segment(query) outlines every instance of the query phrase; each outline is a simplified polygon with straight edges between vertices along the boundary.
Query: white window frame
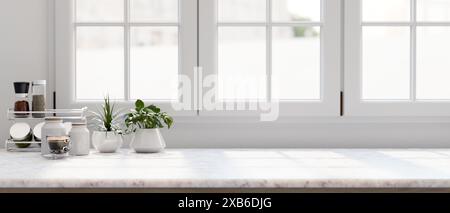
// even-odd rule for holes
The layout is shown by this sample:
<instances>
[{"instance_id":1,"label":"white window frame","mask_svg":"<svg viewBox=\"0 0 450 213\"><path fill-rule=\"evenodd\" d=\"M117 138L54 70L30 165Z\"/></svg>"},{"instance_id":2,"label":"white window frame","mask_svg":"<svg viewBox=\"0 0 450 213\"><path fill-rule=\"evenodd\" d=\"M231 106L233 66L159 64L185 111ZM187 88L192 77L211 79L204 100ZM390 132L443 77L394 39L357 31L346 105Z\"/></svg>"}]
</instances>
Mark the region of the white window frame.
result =
<instances>
[{"instance_id":1,"label":"white window frame","mask_svg":"<svg viewBox=\"0 0 450 213\"><path fill-rule=\"evenodd\" d=\"M349 118L354 117L360 117L369 122L374 117L384 118L389 117L389 121L398 121L400 117L405 118L409 121L420 121L424 117L435 118L445 116L450 116L450 101L362 101L361 72L361 49L362 37L361 0L322 0L323 8L323 15L321 25L322 47L322 101L314 102L305 101L280 103L280 115L287 117L299 116L304 117L315 117L320 116L334 118L339 116L341 108L340 93L344 90L344 115ZM181 37L180 42L180 73L188 76L192 79L199 80L193 68L200 65L203 69L203 75L216 73L215 65L217 61L217 17L215 9L218 0L180 0L181 7L179 24ZM74 60L74 39L73 0L54 0L54 49L53 53L55 70L54 75L57 108L76 108L86 106L94 109L98 106L98 102L75 101ZM379 23L364 23L373 25L392 26L410 26L412 31L411 44L415 43L415 26L450 26L450 22L416 22L414 16L411 22ZM200 117L219 116L236 117L258 115L262 112L236 111L200 111ZM177 111L173 110L170 103L154 102L176 116L197 116L198 112L195 106L191 110ZM411 61L411 87L413 98L415 93L415 63ZM271 23L269 19L263 26L292 26L292 23ZM125 107L132 107L132 101L119 101L119 105ZM416 0L412 0L411 11L416 11ZM200 91L192 84L192 95ZM412 49L411 58L415 59L415 48ZM293 23L299 26L307 23ZM343 6L345 13L340 13ZM267 73L270 80L270 69ZM193 103L196 107L199 103ZM198 39L202 42L197 44ZM200 34L196 35L198 29ZM266 0L269 5L270 0Z\"/></svg>"},{"instance_id":2,"label":"white window frame","mask_svg":"<svg viewBox=\"0 0 450 213\"><path fill-rule=\"evenodd\" d=\"M411 20L408 22L362 22L362 0L347 0L345 3L345 94L345 115L354 116L429 116L450 116L450 101L428 101L416 100L416 30L417 26L450 26L450 22L418 22L416 19L416 6L417 0L411 0ZM411 64L410 93L411 95L410 100L402 101L390 101L386 100L374 101L362 100L362 26L406 26L410 27L411 33L411 41L410 60Z\"/></svg>"},{"instance_id":3,"label":"white window frame","mask_svg":"<svg viewBox=\"0 0 450 213\"><path fill-rule=\"evenodd\" d=\"M218 26L222 25L231 26L265 26L267 30L266 38L267 40L267 78L268 100L271 100L271 55L272 35L271 26L316 26L321 27L321 100L317 101L292 101L280 102L280 116L330 116L337 117L340 115L341 69L341 61L340 57L341 49L341 0L322 0L322 17L321 22L299 22L273 23L271 15L271 2L277 0L266 0L267 10L267 18L266 22L256 23L222 24L218 24L217 17L217 0L199 0L199 10L200 42L199 46L200 54L200 66L203 67L203 75L212 75L217 73L218 49ZM262 111L200 111L200 115L211 116L250 116L259 115ZM227 105L224 103L218 103L222 106Z\"/></svg>"},{"instance_id":4,"label":"white window frame","mask_svg":"<svg viewBox=\"0 0 450 213\"><path fill-rule=\"evenodd\" d=\"M197 0L179 0L179 19L178 23L159 23L155 22L147 23L129 23L129 0L124 0L125 13L123 22L80 23L75 22L75 0L54 0L55 17L54 23L55 31L55 78L56 106L59 108L78 108L86 106L92 109L97 109L99 101L84 101L76 100L75 92L76 88L75 77L76 73L75 66L75 47L75 36L76 26L124 26L125 52L125 66L124 71L125 91L125 100L116 100L118 106L128 108L133 107L134 101L129 99L129 75L130 71L129 66L129 30L131 26L179 26L179 73L188 76L192 79L194 78L194 69L197 65L197 54L192 54L197 52ZM166 111L175 116L193 116L197 115L197 110L193 108L186 110L176 110L172 108L172 103L165 101L147 101L159 105ZM194 86L191 84L191 95L194 91Z\"/></svg>"}]
</instances>

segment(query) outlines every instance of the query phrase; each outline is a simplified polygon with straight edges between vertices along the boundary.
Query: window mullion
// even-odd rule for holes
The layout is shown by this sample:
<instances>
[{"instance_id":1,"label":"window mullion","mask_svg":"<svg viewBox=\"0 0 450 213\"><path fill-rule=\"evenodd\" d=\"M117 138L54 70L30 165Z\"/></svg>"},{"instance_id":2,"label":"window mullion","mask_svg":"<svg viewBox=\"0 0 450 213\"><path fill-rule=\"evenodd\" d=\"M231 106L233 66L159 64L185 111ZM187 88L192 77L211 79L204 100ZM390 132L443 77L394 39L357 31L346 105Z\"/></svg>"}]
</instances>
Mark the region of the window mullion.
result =
<instances>
[{"instance_id":1,"label":"window mullion","mask_svg":"<svg viewBox=\"0 0 450 213\"><path fill-rule=\"evenodd\" d=\"M129 0L124 0L124 52L124 97L126 101L130 100L130 34L129 13Z\"/></svg>"},{"instance_id":2,"label":"window mullion","mask_svg":"<svg viewBox=\"0 0 450 213\"><path fill-rule=\"evenodd\" d=\"M416 51L417 50L416 46L417 42L416 43L417 33L417 18L416 11L417 0L411 0L411 13L410 11L411 17L411 26L410 31L411 29L411 36L410 40L411 44L411 48L410 52L411 56L410 62L411 76L410 89L411 101L416 101L416 90L417 92L416 83L416 67L417 65L416 60L417 56Z\"/></svg>"},{"instance_id":3,"label":"window mullion","mask_svg":"<svg viewBox=\"0 0 450 213\"><path fill-rule=\"evenodd\" d=\"M266 10L266 33L267 31L266 40L266 54L267 60L266 58L266 63L267 69L266 67L267 72L266 87L267 92L266 93L267 97L267 101L271 101L272 97L272 0L266 0L266 5L267 3Z\"/></svg>"}]
</instances>

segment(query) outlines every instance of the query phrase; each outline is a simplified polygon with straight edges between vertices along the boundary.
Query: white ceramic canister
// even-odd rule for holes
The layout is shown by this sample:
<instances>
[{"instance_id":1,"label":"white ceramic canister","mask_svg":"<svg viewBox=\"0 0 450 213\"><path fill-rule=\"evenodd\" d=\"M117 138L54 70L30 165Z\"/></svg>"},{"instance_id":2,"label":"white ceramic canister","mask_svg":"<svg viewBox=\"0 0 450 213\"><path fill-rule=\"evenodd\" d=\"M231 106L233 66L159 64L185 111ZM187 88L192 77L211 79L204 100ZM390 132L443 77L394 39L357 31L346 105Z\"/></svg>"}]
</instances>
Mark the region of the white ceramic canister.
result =
<instances>
[{"instance_id":1,"label":"white ceramic canister","mask_svg":"<svg viewBox=\"0 0 450 213\"><path fill-rule=\"evenodd\" d=\"M77 123L72 123L72 127L70 132L71 148L69 154L74 156L78 156L89 155L90 149L90 133L87 127L87 126L86 122L81 122Z\"/></svg>"},{"instance_id":2,"label":"white ceramic canister","mask_svg":"<svg viewBox=\"0 0 450 213\"><path fill-rule=\"evenodd\" d=\"M41 149L41 153L42 155L46 155L50 154L50 151L47 139L47 137L56 136L56 137L63 136L67 136L67 132L65 127L63 123L63 119L62 118L54 117L47 117L49 118L45 118L45 123L43 127L42 126L41 137L41 144L42 142Z\"/></svg>"}]
</instances>

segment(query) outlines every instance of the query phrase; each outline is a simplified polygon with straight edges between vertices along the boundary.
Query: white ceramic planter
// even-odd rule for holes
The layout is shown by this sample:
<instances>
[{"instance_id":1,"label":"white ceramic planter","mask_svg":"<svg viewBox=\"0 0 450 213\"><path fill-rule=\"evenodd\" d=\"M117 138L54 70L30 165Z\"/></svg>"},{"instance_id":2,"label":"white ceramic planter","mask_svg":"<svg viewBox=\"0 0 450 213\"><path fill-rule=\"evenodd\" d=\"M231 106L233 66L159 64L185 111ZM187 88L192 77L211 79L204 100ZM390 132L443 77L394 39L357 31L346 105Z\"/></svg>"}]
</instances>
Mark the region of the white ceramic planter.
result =
<instances>
[{"instance_id":1,"label":"white ceramic planter","mask_svg":"<svg viewBox=\"0 0 450 213\"><path fill-rule=\"evenodd\" d=\"M166 146L166 144L159 129L138 129L135 134L134 138L131 143L130 146L132 148L138 153L156 153L160 152L164 150Z\"/></svg>"},{"instance_id":2,"label":"white ceramic planter","mask_svg":"<svg viewBox=\"0 0 450 213\"><path fill-rule=\"evenodd\" d=\"M95 149L101 153L111 153L118 152L116 151L122 147L123 141L122 136L113 132L106 132L94 131L92 137L92 142Z\"/></svg>"}]
</instances>

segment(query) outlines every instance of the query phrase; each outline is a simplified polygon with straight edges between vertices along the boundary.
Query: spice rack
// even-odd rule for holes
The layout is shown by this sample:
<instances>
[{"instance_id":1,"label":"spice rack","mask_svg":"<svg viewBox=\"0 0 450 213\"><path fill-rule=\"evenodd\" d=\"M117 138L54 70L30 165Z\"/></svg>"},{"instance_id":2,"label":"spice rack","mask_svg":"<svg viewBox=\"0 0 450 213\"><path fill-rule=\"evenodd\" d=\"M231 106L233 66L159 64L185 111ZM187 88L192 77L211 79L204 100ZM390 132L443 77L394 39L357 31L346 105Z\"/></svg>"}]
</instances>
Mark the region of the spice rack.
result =
<instances>
[{"instance_id":1,"label":"spice rack","mask_svg":"<svg viewBox=\"0 0 450 213\"><path fill-rule=\"evenodd\" d=\"M87 107L79 109L50 109L43 111L15 111L12 109L7 110L7 119L12 123L11 126L15 123L26 123L32 127L39 123L44 122L46 117L57 117L62 118L64 122L68 122L86 119ZM9 152L40 152L41 148L41 142L37 141L32 136L32 141L14 141L10 136L5 142L5 149Z\"/></svg>"}]
</instances>

